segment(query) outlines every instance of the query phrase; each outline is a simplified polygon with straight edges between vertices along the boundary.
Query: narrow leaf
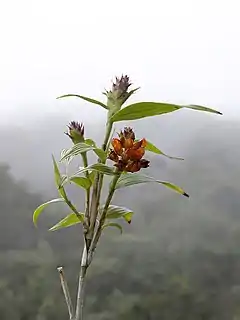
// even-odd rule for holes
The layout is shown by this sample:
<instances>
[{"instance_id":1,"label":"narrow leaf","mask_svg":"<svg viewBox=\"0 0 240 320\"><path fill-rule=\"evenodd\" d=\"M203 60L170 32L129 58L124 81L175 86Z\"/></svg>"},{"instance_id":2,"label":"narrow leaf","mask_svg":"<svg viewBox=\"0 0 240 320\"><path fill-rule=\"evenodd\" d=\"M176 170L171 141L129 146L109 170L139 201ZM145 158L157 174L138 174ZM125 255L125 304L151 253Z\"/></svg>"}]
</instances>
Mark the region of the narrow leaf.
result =
<instances>
[{"instance_id":1,"label":"narrow leaf","mask_svg":"<svg viewBox=\"0 0 240 320\"><path fill-rule=\"evenodd\" d=\"M127 213L123 215L123 217L126 221L126 222L130 224L132 220L132 217L134 213L129 211L128 213L127 211Z\"/></svg>"},{"instance_id":2,"label":"narrow leaf","mask_svg":"<svg viewBox=\"0 0 240 320\"><path fill-rule=\"evenodd\" d=\"M73 177L69 179L71 180L70 181L75 183L77 185L85 189L86 190L90 188L92 183L91 180L87 179L89 178L83 177Z\"/></svg>"},{"instance_id":3,"label":"narrow leaf","mask_svg":"<svg viewBox=\"0 0 240 320\"><path fill-rule=\"evenodd\" d=\"M58 188L61 184L61 175L57 164L55 159L53 155L52 154L52 158L54 167L54 176L56 185Z\"/></svg>"},{"instance_id":4,"label":"narrow leaf","mask_svg":"<svg viewBox=\"0 0 240 320\"><path fill-rule=\"evenodd\" d=\"M108 109L108 107L103 103L97 100L91 98L76 94L68 94L64 95L57 97L57 99L69 97L75 97L80 98L86 101L94 104L99 105L105 109L109 110Z\"/></svg>"},{"instance_id":5,"label":"narrow leaf","mask_svg":"<svg viewBox=\"0 0 240 320\"><path fill-rule=\"evenodd\" d=\"M166 154L158 148L153 144L147 140L147 144L145 148L148 151L152 152L156 154L162 155L170 159L183 160L184 160L183 158L170 156Z\"/></svg>"},{"instance_id":6,"label":"narrow leaf","mask_svg":"<svg viewBox=\"0 0 240 320\"><path fill-rule=\"evenodd\" d=\"M101 149L97 148L96 147L86 143L81 142L76 144L66 152L60 160L61 161L65 161L63 160L70 158L68 157L73 157L86 152L90 151L94 151L97 155L102 161L105 161L107 156L105 152Z\"/></svg>"},{"instance_id":7,"label":"narrow leaf","mask_svg":"<svg viewBox=\"0 0 240 320\"><path fill-rule=\"evenodd\" d=\"M72 159L72 157L71 156L67 156L66 158L65 156L64 162L65 160L68 165L71 161ZM68 149L63 149L61 152L61 158L63 158L66 154L68 151Z\"/></svg>"},{"instance_id":8,"label":"narrow leaf","mask_svg":"<svg viewBox=\"0 0 240 320\"><path fill-rule=\"evenodd\" d=\"M66 176L61 176L57 163L53 155L52 154L52 158L54 167L54 174L55 182L59 193L66 201L67 196L66 195L65 188L64 190L63 184L66 179Z\"/></svg>"},{"instance_id":9,"label":"narrow leaf","mask_svg":"<svg viewBox=\"0 0 240 320\"><path fill-rule=\"evenodd\" d=\"M106 215L106 219L115 219L122 218L129 223L131 223L131 220L134 213L133 212L133 211L127 208L114 205L110 205L109 207Z\"/></svg>"},{"instance_id":10,"label":"narrow leaf","mask_svg":"<svg viewBox=\"0 0 240 320\"><path fill-rule=\"evenodd\" d=\"M89 174L89 178L91 182L91 186L93 184L96 172L97 171L91 171Z\"/></svg>"},{"instance_id":11,"label":"narrow leaf","mask_svg":"<svg viewBox=\"0 0 240 320\"><path fill-rule=\"evenodd\" d=\"M103 225L102 229L106 228L107 227L114 227L119 229L121 234L123 233L123 229L121 225L117 223L107 223Z\"/></svg>"},{"instance_id":12,"label":"narrow leaf","mask_svg":"<svg viewBox=\"0 0 240 320\"><path fill-rule=\"evenodd\" d=\"M179 105L166 103L150 102L139 102L127 106L114 114L111 119L113 123L114 122L126 120L134 120L147 117L159 115L168 113L181 109L186 108L195 110L199 111L203 111L218 114L222 114L222 113L216 110L207 107L195 105Z\"/></svg>"},{"instance_id":13,"label":"narrow leaf","mask_svg":"<svg viewBox=\"0 0 240 320\"><path fill-rule=\"evenodd\" d=\"M50 204L60 202L64 202L64 199L62 198L56 198L58 199L54 199L42 204L43 205L41 205L34 211L33 216L33 221L35 225L36 227L37 225L37 221L39 217L39 216L46 207Z\"/></svg>"},{"instance_id":14,"label":"narrow leaf","mask_svg":"<svg viewBox=\"0 0 240 320\"><path fill-rule=\"evenodd\" d=\"M184 108L192 109L194 110L207 112L217 114L222 115L222 113L218 111L211 108L206 107L197 105L188 105L186 106L181 106Z\"/></svg>"},{"instance_id":15,"label":"narrow leaf","mask_svg":"<svg viewBox=\"0 0 240 320\"><path fill-rule=\"evenodd\" d=\"M84 214L80 213L79 213L79 217L75 216L77 215L75 213L71 213L55 225L48 230L51 231L55 231L64 228L69 227L75 225L84 221ZM80 219L78 218L80 217L81 217Z\"/></svg>"},{"instance_id":16,"label":"narrow leaf","mask_svg":"<svg viewBox=\"0 0 240 320\"><path fill-rule=\"evenodd\" d=\"M78 171L76 173L74 176L78 175L79 174L83 173L89 170L91 170L99 172L107 175L111 175L111 176L116 174L114 168L108 166L100 163L96 163L96 164L89 165L88 167L82 168Z\"/></svg>"},{"instance_id":17,"label":"narrow leaf","mask_svg":"<svg viewBox=\"0 0 240 320\"><path fill-rule=\"evenodd\" d=\"M161 184L183 195L187 197L189 197L189 195L181 188L180 187L169 182L157 180L151 177L139 174L130 174L128 173L121 176L120 177L115 188L118 189L125 187L143 183L148 183L153 182Z\"/></svg>"},{"instance_id":18,"label":"narrow leaf","mask_svg":"<svg viewBox=\"0 0 240 320\"><path fill-rule=\"evenodd\" d=\"M164 103L148 102L138 102L140 103L135 103L127 106L124 108L120 110L112 116L111 120L114 122L126 120L133 120L147 117L152 116L159 115L175 111L181 108L180 107L180 106L173 104Z\"/></svg>"},{"instance_id":19,"label":"narrow leaf","mask_svg":"<svg viewBox=\"0 0 240 320\"><path fill-rule=\"evenodd\" d=\"M85 139L85 143L91 146L96 147L96 142L95 144L94 140L87 138L89 139Z\"/></svg>"}]
</instances>

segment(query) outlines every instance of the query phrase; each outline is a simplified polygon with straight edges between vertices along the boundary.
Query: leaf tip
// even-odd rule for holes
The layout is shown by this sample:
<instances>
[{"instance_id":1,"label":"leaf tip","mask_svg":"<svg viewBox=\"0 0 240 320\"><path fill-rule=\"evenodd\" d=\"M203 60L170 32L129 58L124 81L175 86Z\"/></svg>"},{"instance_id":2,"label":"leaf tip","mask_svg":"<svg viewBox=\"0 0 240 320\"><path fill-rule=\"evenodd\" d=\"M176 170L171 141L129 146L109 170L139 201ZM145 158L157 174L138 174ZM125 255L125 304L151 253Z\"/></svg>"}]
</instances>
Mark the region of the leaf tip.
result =
<instances>
[{"instance_id":1,"label":"leaf tip","mask_svg":"<svg viewBox=\"0 0 240 320\"><path fill-rule=\"evenodd\" d=\"M189 194L188 195L185 191L183 194L183 195L188 198L190 197Z\"/></svg>"}]
</instances>

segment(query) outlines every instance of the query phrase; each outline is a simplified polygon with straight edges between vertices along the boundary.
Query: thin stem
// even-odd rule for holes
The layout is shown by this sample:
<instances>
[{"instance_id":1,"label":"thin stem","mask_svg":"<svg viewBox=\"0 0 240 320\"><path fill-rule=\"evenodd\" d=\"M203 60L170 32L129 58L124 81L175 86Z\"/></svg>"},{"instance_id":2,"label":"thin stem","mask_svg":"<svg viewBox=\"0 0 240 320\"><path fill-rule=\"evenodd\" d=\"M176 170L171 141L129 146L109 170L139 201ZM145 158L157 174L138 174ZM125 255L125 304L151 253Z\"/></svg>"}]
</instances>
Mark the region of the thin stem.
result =
<instances>
[{"instance_id":1,"label":"thin stem","mask_svg":"<svg viewBox=\"0 0 240 320\"><path fill-rule=\"evenodd\" d=\"M87 251L86 244L85 244L82 256L82 258L80 270L78 288L77 298L76 309L76 315L74 320L83 320L83 316L84 298L84 292L86 275L88 266L87 263Z\"/></svg>"},{"instance_id":2,"label":"thin stem","mask_svg":"<svg viewBox=\"0 0 240 320\"><path fill-rule=\"evenodd\" d=\"M86 201L85 212L85 216L87 219L89 225L89 211L90 195L90 189L87 189L86 194ZM86 153L83 153L82 156L83 163L84 167L87 167L88 166L88 162ZM88 170L85 174L86 178L89 178L89 173Z\"/></svg>"},{"instance_id":3,"label":"thin stem","mask_svg":"<svg viewBox=\"0 0 240 320\"><path fill-rule=\"evenodd\" d=\"M111 184L109 192L104 208L100 217L99 224L97 228L96 233L90 247L89 252L89 262L87 263L91 263L92 258L98 242L101 235L102 228L104 224L109 206L112 200L115 190L116 185L119 178L121 174L120 172L116 172L116 174L113 179Z\"/></svg>"},{"instance_id":4,"label":"thin stem","mask_svg":"<svg viewBox=\"0 0 240 320\"><path fill-rule=\"evenodd\" d=\"M104 175L97 172L93 188L91 204L90 215L90 228L88 236L88 249L91 244L93 238L98 210L100 199L102 187ZM113 126L112 122L108 122L107 124L105 136L104 141L102 147L103 150L106 151L110 135L111 135L112 127ZM101 162L101 160L99 158L99 162ZM102 162L103 163L105 163L106 162Z\"/></svg>"},{"instance_id":5,"label":"thin stem","mask_svg":"<svg viewBox=\"0 0 240 320\"><path fill-rule=\"evenodd\" d=\"M74 319L74 314L72 302L70 294L64 272L63 267L58 267L57 269L59 273L61 284L65 299L68 309L69 315L69 319L72 320Z\"/></svg>"}]
</instances>

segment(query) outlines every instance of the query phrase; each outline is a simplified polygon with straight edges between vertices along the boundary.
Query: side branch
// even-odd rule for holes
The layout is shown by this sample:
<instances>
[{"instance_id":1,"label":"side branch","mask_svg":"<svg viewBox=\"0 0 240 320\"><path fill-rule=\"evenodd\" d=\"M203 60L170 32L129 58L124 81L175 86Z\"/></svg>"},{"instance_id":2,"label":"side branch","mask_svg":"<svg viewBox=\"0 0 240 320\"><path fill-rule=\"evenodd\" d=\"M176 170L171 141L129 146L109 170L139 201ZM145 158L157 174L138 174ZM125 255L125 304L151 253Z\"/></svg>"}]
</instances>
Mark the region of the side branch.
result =
<instances>
[{"instance_id":1,"label":"side branch","mask_svg":"<svg viewBox=\"0 0 240 320\"><path fill-rule=\"evenodd\" d=\"M68 309L69 315L69 319L72 320L74 319L74 312L71 298L70 293L68 287L68 286L64 272L63 267L58 267L57 270L59 273L61 284L65 299Z\"/></svg>"}]
</instances>

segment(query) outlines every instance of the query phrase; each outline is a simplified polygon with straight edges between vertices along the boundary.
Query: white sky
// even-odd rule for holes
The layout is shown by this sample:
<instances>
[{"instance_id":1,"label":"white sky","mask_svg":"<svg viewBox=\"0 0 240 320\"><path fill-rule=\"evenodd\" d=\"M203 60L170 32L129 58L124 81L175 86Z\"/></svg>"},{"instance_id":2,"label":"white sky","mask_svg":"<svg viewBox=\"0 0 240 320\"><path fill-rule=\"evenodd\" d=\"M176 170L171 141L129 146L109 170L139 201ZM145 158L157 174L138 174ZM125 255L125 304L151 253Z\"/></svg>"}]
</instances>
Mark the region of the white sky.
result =
<instances>
[{"instance_id":1,"label":"white sky","mask_svg":"<svg viewBox=\"0 0 240 320\"><path fill-rule=\"evenodd\" d=\"M8 122L14 113L20 114L26 118L33 113L62 112L66 107L71 108L72 101L56 101L54 97L66 93L77 93L101 99L101 93L104 88L108 88L113 77L122 73L128 73L137 86L142 86L136 99L202 104L221 110L227 117L239 115L240 94L238 90L240 77L240 1L228 0L150 0L146 1L74 0L0 0L0 103L1 119ZM103 111L93 106L94 116L101 116ZM85 116L89 116L89 109L84 109Z\"/></svg>"}]
</instances>

